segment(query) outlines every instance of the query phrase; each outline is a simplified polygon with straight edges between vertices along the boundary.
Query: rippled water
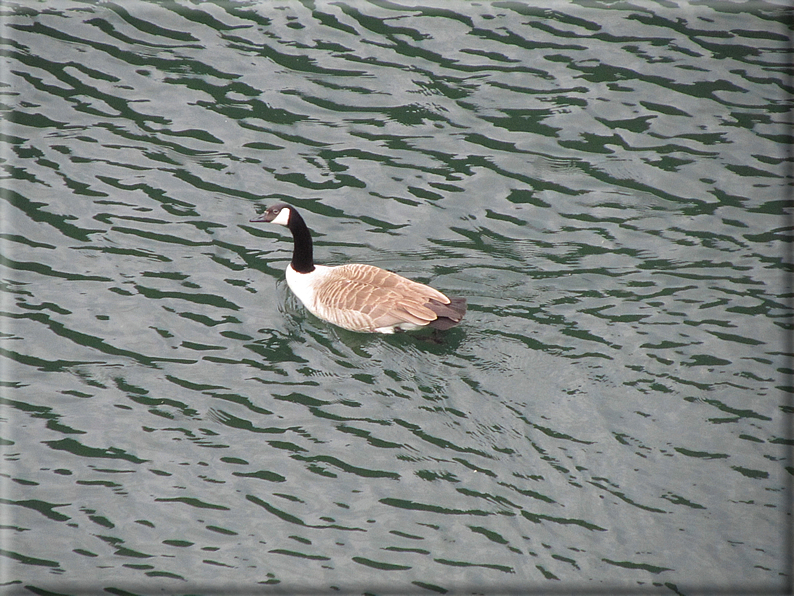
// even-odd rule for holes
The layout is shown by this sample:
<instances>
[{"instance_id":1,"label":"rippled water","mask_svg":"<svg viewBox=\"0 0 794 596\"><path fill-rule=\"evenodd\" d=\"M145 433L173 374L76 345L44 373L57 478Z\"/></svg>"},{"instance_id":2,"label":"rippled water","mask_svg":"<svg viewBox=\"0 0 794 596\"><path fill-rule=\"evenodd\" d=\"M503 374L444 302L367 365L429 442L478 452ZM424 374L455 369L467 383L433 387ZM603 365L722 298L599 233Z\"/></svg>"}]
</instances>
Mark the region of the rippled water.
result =
<instances>
[{"instance_id":1,"label":"rippled water","mask_svg":"<svg viewBox=\"0 0 794 596\"><path fill-rule=\"evenodd\" d=\"M2 256L3 467L2 580L6 593L316 593L422 593L574 590L693 594L699 590L790 590L791 460L791 210L791 16L785 3L644 3L398 2L55 2L4 2ZM282 278L292 247L284 229L247 223L276 200L298 205L314 231L317 259L326 264L367 261L469 299L468 316L439 343L409 335L383 337L347 333L311 317L289 293Z\"/></svg>"}]
</instances>

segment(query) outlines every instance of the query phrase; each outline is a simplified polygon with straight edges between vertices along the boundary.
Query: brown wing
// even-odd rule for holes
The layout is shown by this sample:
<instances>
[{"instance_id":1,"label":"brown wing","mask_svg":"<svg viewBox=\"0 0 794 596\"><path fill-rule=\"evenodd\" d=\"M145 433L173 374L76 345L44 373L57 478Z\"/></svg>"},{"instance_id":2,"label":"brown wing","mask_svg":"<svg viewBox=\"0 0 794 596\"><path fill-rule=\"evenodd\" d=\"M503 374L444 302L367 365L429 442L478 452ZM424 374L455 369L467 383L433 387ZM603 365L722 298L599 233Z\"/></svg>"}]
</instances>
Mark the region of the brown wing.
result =
<instances>
[{"instance_id":1,"label":"brown wing","mask_svg":"<svg viewBox=\"0 0 794 596\"><path fill-rule=\"evenodd\" d=\"M394 273L373 266L360 264L338 266L324 279L315 296L315 305L321 316L335 324L349 329L371 331L375 329L406 323L423 326L435 321L439 315L429 306L434 303L439 306L449 304L450 300L442 293L428 286L407 279Z\"/></svg>"}]
</instances>

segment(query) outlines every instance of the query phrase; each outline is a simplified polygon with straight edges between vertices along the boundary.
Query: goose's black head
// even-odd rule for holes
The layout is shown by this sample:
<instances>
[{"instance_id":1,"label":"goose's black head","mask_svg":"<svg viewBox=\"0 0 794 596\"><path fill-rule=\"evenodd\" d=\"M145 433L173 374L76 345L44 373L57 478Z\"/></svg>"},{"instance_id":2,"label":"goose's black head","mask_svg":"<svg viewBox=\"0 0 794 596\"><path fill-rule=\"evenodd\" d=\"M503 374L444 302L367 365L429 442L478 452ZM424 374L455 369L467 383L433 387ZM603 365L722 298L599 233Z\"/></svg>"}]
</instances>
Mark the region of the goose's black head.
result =
<instances>
[{"instance_id":1,"label":"goose's black head","mask_svg":"<svg viewBox=\"0 0 794 596\"><path fill-rule=\"evenodd\" d=\"M270 207L260 216L249 221L252 222L262 222L273 223L289 227L293 212L292 208L288 204L281 203Z\"/></svg>"}]
</instances>

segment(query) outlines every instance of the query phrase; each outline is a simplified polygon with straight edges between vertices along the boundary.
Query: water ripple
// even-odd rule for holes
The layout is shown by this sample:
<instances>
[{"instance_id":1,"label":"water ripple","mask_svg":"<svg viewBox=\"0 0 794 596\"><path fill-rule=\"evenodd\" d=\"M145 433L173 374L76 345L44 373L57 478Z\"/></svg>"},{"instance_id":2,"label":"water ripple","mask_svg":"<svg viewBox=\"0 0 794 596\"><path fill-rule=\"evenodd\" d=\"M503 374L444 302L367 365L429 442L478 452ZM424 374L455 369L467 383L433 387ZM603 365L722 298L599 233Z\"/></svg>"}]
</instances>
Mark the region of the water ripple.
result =
<instances>
[{"instance_id":1,"label":"water ripple","mask_svg":"<svg viewBox=\"0 0 794 596\"><path fill-rule=\"evenodd\" d=\"M495 3L484 5L365 3L85 3L66 1L53 6L5 6L2 147L3 199L0 360L3 364L3 554L9 585L62 592L173 590L208 593L276 586L291 593L540 590L549 585L665 586L675 591L782 586L787 570L784 538L789 466L790 365L789 226L789 8L778 4L656 6ZM371 262L469 299L467 318L439 342L412 336L370 337L338 330L308 315L282 281L292 248L284 231L247 223L262 206L277 200L296 204L314 229L316 257L323 263Z\"/></svg>"}]
</instances>

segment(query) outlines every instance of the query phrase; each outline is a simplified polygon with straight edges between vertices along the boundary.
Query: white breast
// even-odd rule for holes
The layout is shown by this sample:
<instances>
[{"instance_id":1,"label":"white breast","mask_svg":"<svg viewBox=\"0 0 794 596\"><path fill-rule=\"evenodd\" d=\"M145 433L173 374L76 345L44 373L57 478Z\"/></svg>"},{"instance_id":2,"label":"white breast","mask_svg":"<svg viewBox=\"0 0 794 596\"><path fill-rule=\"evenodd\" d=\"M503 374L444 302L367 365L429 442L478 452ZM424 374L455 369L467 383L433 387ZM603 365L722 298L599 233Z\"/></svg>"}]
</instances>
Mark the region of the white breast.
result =
<instances>
[{"instance_id":1,"label":"white breast","mask_svg":"<svg viewBox=\"0 0 794 596\"><path fill-rule=\"evenodd\" d=\"M297 273L290 263L286 270L286 280L290 289L301 302L309 311L318 316L315 304L315 299L318 287L322 282L331 268L326 266L319 265L315 265L315 269L310 273Z\"/></svg>"}]
</instances>

